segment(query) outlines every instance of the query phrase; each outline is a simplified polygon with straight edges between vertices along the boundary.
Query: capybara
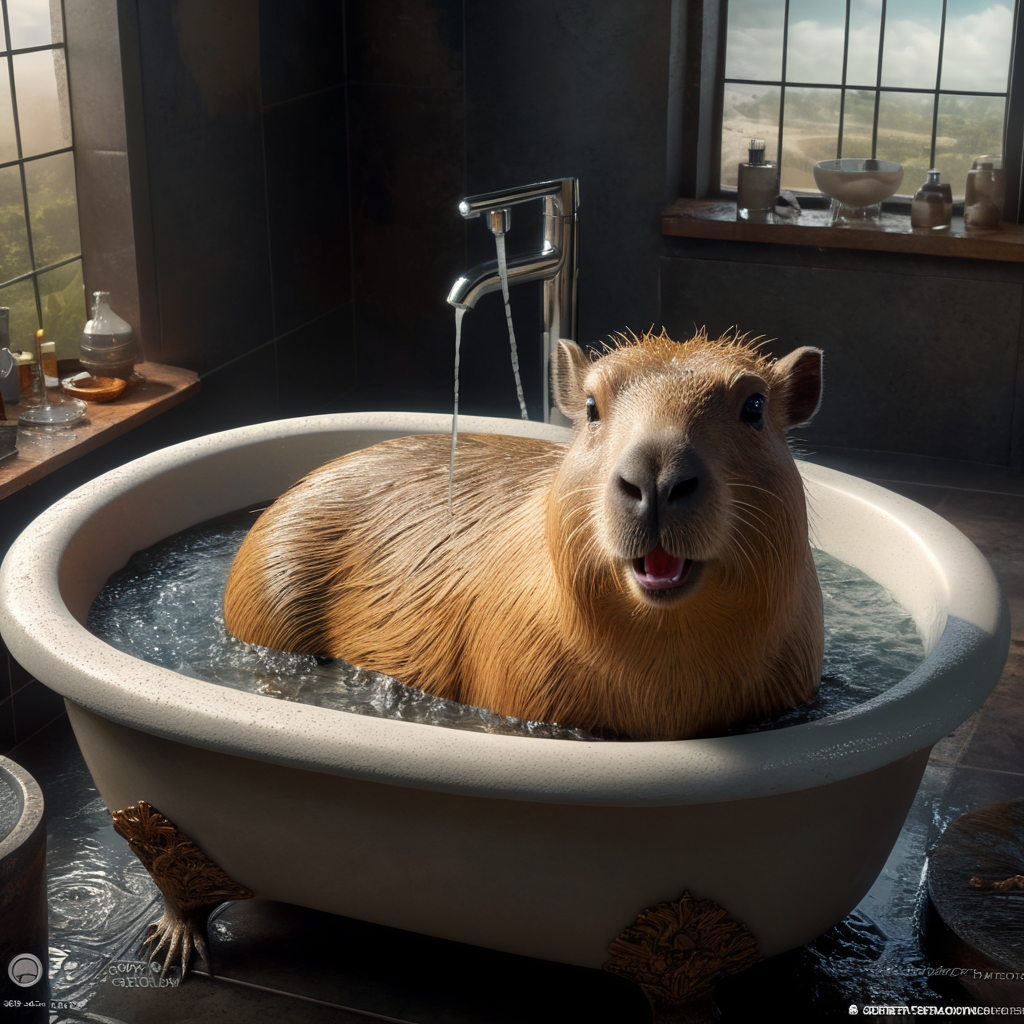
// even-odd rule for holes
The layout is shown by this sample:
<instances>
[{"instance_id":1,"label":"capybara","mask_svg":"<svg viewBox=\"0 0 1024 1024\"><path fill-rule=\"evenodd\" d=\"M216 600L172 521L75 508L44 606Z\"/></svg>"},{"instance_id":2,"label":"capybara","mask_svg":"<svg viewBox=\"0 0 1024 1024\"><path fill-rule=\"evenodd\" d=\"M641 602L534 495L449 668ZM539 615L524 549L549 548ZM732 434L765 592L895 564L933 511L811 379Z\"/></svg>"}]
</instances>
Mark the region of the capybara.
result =
<instances>
[{"instance_id":1,"label":"capybara","mask_svg":"<svg viewBox=\"0 0 1024 1024\"><path fill-rule=\"evenodd\" d=\"M805 346L774 362L743 339L697 336L678 344L664 334L625 338L596 358L562 340L553 377L557 405L574 423L569 444L494 435L459 436L452 511L448 507L449 437L431 434L388 441L334 460L304 478L261 515L237 554L225 592L225 624L241 640L274 648L334 657L394 676L410 686L505 715L590 729L615 738L670 740L711 734L805 701L817 691L823 652L822 598L808 541L803 485L784 433L815 414L821 391L821 351Z\"/></svg>"}]
</instances>

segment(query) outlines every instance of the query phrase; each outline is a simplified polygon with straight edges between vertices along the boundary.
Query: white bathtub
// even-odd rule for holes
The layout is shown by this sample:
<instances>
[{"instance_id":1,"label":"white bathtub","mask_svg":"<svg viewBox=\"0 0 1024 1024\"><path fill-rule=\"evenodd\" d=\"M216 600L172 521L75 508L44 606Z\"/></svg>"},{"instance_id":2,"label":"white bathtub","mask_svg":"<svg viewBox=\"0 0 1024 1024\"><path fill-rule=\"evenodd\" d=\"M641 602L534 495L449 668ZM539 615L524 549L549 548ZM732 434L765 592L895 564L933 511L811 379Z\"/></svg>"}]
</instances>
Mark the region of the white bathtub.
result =
<instances>
[{"instance_id":1,"label":"white bathtub","mask_svg":"<svg viewBox=\"0 0 1024 1024\"><path fill-rule=\"evenodd\" d=\"M277 495L310 469L343 453L395 436L449 430L447 416L380 413L313 417L240 428L163 450L92 481L51 508L12 546L0 573L0 627L16 660L66 698L76 733L101 795L112 810L145 800L165 814L236 881L265 897L482 946L597 968L607 959L608 944L645 908L689 892L715 901L752 931L764 956L804 944L837 922L861 900L885 862L914 796L931 747L979 707L998 679L1009 645L1009 616L993 573L972 544L942 519L902 497L843 474L804 463L814 543L875 577L911 612L924 637L928 659L901 684L852 711L774 732L674 742L589 743L469 733L282 702L185 677L115 651L83 628L89 606L106 581L135 552L198 522ZM564 439L568 432L538 424L463 417L460 429Z\"/></svg>"}]
</instances>

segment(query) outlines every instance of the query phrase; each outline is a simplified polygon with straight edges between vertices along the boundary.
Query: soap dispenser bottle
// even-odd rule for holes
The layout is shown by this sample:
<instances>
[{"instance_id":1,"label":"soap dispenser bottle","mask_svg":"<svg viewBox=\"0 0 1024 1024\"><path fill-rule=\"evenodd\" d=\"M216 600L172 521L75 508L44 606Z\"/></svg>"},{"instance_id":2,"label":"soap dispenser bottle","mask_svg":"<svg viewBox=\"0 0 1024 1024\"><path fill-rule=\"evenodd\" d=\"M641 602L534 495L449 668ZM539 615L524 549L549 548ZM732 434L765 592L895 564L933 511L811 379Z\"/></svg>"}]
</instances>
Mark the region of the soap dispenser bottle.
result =
<instances>
[{"instance_id":1,"label":"soap dispenser bottle","mask_svg":"<svg viewBox=\"0 0 1024 1024\"><path fill-rule=\"evenodd\" d=\"M951 185L940 183L940 171L932 169L927 172L927 180L915 194L911 206L911 227L935 230L944 230L950 227L952 215L952 198Z\"/></svg>"},{"instance_id":2,"label":"soap dispenser bottle","mask_svg":"<svg viewBox=\"0 0 1024 1024\"><path fill-rule=\"evenodd\" d=\"M748 162L738 164L737 195L737 219L759 222L767 222L775 204L775 200L778 194L778 164L765 161L765 143L763 139L752 139L749 144L748 153Z\"/></svg>"}]
</instances>

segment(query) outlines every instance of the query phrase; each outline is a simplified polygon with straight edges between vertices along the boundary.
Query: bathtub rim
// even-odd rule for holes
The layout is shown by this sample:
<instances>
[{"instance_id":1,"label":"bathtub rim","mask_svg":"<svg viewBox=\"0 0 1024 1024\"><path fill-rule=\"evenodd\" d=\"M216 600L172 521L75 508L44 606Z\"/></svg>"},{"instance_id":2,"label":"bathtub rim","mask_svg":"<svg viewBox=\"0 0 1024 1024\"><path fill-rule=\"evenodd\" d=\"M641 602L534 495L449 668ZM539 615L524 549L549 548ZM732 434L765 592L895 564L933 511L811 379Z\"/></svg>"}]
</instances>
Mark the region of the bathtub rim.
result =
<instances>
[{"instance_id":1,"label":"bathtub rim","mask_svg":"<svg viewBox=\"0 0 1024 1024\"><path fill-rule=\"evenodd\" d=\"M122 511L176 474L187 476L226 458L239 464L293 436L329 435L338 430L402 434L449 431L450 417L435 414L347 413L270 422L208 435L142 457L80 487L46 511L13 544L0 572L0 625L11 652L31 673L73 702L123 725L197 746L297 767L407 786L512 799L642 806L716 802L805 789L866 772L931 746L979 707L996 683L1009 646L1009 612L988 563L957 529L923 507L863 480L803 462L800 469L809 485L872 507L904 526L930 554L938 586L947 588L948 605L933 648L923 664L901 683L857 708L813 722L771 732L707 739L634 743L591 743L489 735L358 715L270 699L186 677L121 653L87 632L68 608L60 592L76 586L75 558L89 560L82 536L112 504ZM462 417L459 432L488 431L559 440L568 438L568 431L523 421Z\"/></svg>"}]
</instances>

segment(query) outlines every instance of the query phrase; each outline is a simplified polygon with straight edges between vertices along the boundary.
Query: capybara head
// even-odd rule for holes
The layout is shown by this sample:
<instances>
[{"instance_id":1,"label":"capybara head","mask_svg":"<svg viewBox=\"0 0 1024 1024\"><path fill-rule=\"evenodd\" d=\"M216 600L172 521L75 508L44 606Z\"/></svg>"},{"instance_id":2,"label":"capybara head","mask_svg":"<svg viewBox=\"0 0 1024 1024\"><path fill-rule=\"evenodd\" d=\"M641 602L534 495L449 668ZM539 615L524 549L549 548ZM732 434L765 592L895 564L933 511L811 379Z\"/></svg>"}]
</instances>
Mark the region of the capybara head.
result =
<instances>
[{"instance_id":1,"label":"capybara head","mask_svg":"<svg viewBox=\"0 0 1024 1024\"><path fill-rule=\"evenodd\" d=\"M710 340L702 333L681 344L663 334L632 338L593 361L573 342L561 340L555 379L556 403L574 422L574 438L554 487L560 543L571 549L580 579L611 575L638 604L663 609L688 600L712 564L733 575L757 575L761 562L776 563L793 540L806 541L802 484L784 434L790 427L810 420L820 402L821 350L805 347L774 363L741 339Z\"/></svg>"}]
</instances>

